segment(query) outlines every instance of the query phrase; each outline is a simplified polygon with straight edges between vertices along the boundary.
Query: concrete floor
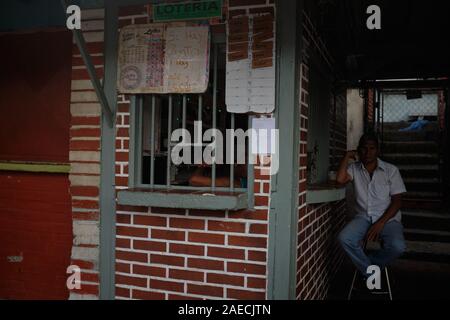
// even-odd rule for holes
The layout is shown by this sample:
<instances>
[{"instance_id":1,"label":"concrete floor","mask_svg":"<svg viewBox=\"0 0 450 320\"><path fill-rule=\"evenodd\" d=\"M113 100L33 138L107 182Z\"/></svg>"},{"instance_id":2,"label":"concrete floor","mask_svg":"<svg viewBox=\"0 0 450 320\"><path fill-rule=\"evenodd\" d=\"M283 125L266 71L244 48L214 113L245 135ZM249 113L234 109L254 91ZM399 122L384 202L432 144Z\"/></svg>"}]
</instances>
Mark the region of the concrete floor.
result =
<instances>
[{"instance_id":1,"label":"concrete floor","mask_svg":"<svg viewBox=\"0 0 450 320\"><path fill-rule=\"evenodd\" d=\"M399 259L388 269L391 282L393 300L421 300L450 299L450 263L440 263L411 260ZM340 269L337 273L332 283L329 291L328 300L346 300L350 287L353 275L354 269L350 261L346 258ZM368 291L359 291L352 295L352 300L389 300L389 295L378 295L372 294ZM385 286L383 282L382 287L383 291Z\"/></svg>"}]
</instances>

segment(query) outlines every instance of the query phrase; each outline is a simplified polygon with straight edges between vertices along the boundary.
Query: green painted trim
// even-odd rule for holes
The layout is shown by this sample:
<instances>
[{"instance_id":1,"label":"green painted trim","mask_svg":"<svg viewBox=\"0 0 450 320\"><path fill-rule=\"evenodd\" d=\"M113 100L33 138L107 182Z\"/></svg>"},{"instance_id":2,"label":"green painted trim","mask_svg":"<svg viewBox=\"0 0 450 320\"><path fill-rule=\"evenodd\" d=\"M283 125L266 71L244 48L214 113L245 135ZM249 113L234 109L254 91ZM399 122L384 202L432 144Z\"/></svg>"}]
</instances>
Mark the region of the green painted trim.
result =
<instances>
[{"instance_id":1,"label":"green painted trim","mask_svg":"<svg viewBox=\"0 0 450 320\"><path fill-rule=\"evenodd\" d=\"M54 173L69 173L71 168L70 164L62 164L40 163L28 163L6 162L0 162L0 171L14 171L31 172Z\"/></svg>"},{"instance_id":2,"label":"green painted trim","mask_svg":"<svg viewBox=\"0 0 450 320\"><path fill-rule=\"evenodd\" d=\"M145 189L152 190L150 189L160 190L182 190L193 191L212 192L212 191L211 187L203 187L187 186L171 185L169 189L167 187L167 185L153 185L153 186L149 184L135 184L135 188ZM249 189L241 188L235 188L231 191L229 187L217 187L216 186L215 191L230 192L247 192L248 190Z\"/></svg>"},{"instance_id":3,"label":"green painted trim","mask_svg":"<svg viewBox=\"0 0 450 320\"><path fill-rule=\"evenodd\" d=\"M115 299L115 264L116 210L115 170L116 134L116 116L112 120L112 127L108 122L109 120L107 112L102 112L101 163L100 188L100 250L99 258L100 280L100 299L105 300L110 300ZM105 60L103 89L108 103L111 108L111 113L115 115L117 108L117 89L116 85L117 81L118 23L118 7L116 1L106 1L105 15L104 40L105 45L104 62Z\"/></svg>"},{"instance_id":4,"label":"green painted trim","mask_svg":"<svg viewBox=\"0 0 450 320\"><path fill-rule=\"evenodd\" d=\"M249 143L248 148L248 152L247 150L249 157L248 156L247 175L247 181L248 203L248 208L252 210L254 209L254 203L255 205L254 196L254 183L255 179L254 174L254 165L252 159L251 145ZM252 128L252 120L255 116L249 116L248 119L248 128Z\"/></svg>"},{"instance_id":5,"label":"green painted trim","mask_svg":"<svg viewBox=\"0 0 450 320\"><path fill-rule=\"evenodd\" d=\"M275 115L277 126L279 130L279 169L278 174L272 177L271 206L269 216L268 274L267 298L279 300L296 299L297 245L298 203L299 160L299 102L301 43L302 10L304 1L288 0L276 1L276 92L276 106Z\"/></svg>"},{"instance_id":6,"label":"green painted trim","mask_svg":"<svg viewBox=\"0 0 450 320\"><path fill-rule=\"evenodd\" d=\"M135 133L136 133L135 139L133 143L133 149L134 155L136 162L134 163L135 167L134 175L135 181L135 185L142 183L142 177L143 173L142 169L143 165L143 111L143 105L144 99L142 95L138 95L140 96L136 96L135 103L135 123L136 129Z\"/></svg>"},{"instance_id":7,"label":"green painted trim","mask_svg":"<svg viewBox=\"0 0 450 320\"><path fill-rule=\"evenodd\" d=\"M136 173L135 166L137 155L135 148L135 143L137 135L137 128L136 105L136 95L130 95L130 113L129 120L130 126L129 131L130 135L129 148L129 168L128 187L133 189L136 185Z\"/></svg>"},{"instance_id":8,"label":"green painted trim","mask_svg":"<svg viewBox=\"0 0 450 320\"><path fill-rule=\"evenodd\" d=\"M331 202L342 200L346 198L345 188L332 188L334 189L314 190L307 190L306 197L306 203L309 204L313 204Z\"/></svg>"},{"instance_id":9,"label":"green painted trim","mask_svg":"<svg viewBox=\"0 0 450 320\"><path fill-rule=\"evenodd\" d=\"M192 209L221 210L238 210L247 208L247 193L237 193L234 195L214 195L211 193L205 192L191 193L187 194L150 191L123 190L118 192L118 203L124 205L159 207L171 208Z\"/></svg>"}]
</instances>

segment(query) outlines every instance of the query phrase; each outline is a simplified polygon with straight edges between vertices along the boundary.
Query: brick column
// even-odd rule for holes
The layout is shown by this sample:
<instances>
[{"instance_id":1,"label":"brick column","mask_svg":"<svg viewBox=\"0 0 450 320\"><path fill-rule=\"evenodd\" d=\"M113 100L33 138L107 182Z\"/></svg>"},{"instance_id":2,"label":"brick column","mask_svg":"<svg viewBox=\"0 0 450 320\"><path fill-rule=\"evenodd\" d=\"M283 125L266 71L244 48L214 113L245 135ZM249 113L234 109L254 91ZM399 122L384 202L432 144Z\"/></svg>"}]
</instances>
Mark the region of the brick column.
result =
<instances>
[{"instance_id":1,"label":"brick column","mask_svg":"<svg viewBox=\"0 0 450 320\"><path fill-rule=\"evenodd\" d=\"M99 196L100 174L100 141L101 137L100 122L101 108L77 46L73 45L72 72L71 117L70 158L71 167L70 176L70 191L72 198L73 236L72 259L70 264L79 266L81 270L81 289L75 289L70 292L70 299L97 299L99 294ZM104 9L82 10L82 29L87 45L88 50L92 57L98 77L103 78L103 27Z\"/></svg>"}]
</instances>

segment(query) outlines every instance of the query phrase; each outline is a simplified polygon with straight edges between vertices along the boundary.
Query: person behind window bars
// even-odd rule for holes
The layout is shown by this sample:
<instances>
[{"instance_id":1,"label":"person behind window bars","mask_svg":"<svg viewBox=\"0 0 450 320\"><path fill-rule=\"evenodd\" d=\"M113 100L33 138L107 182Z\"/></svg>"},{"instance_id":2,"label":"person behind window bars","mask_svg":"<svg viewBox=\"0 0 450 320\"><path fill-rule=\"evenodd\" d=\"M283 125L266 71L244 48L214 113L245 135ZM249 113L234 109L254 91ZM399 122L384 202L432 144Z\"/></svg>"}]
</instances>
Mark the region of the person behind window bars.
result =
<instances>
[{"instance_id":1,"label":"person behind window bars","mask_svg":"<svg viewBox=\"0 0 450 320\"><path fill-rule=\"evenodd\" d=\"M194 172L189 179L189 185L199 187L210 187L212 182L211 172L207 170L208 165L200 165ZM247 168L245 164L234 164L234 188L247 188ZM218 165L216 173L216 179L215 183L216 187L230 187L230 174L229 165Z\"/></svg>"}]
</instances>

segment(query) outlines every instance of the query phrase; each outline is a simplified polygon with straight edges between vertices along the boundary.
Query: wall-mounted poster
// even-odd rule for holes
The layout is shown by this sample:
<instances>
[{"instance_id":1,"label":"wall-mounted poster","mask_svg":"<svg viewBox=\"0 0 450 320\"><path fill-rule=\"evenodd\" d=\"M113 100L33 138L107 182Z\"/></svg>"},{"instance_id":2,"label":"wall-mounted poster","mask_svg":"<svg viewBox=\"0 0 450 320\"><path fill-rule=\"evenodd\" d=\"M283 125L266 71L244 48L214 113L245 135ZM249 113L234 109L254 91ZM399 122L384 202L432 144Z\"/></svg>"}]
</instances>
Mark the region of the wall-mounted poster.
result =
<instances>
[{"instance_id":1,"label":"wall-mounted poster","mask_svg":"<svg viewBox=\"0 0 450 320\"><path fill-rule=\"evenodd\" d=\"M130 25L123 28L120 33L118 71L118 89L120 93L128 93L132 94L143 93L202 93L206 91L209 78L209 45L210 39L209 26L186 22L177 22L175 23L163 23L136 25Z\"/></svg>"},{"instance_id":2,"label":"wall-mounted poster","mask_svg":"<svg viewBox=\"0 0 450 320\"><path fill-rule=\"evenodd\" d=\"M275 107L275 21L272 14L251 14L235 17L229 20L227 26L227 53L226 76L226 99L227 111L235 113L244 113L248 112L263 113L271 113Z\"/></svg>"}]
</instances>

